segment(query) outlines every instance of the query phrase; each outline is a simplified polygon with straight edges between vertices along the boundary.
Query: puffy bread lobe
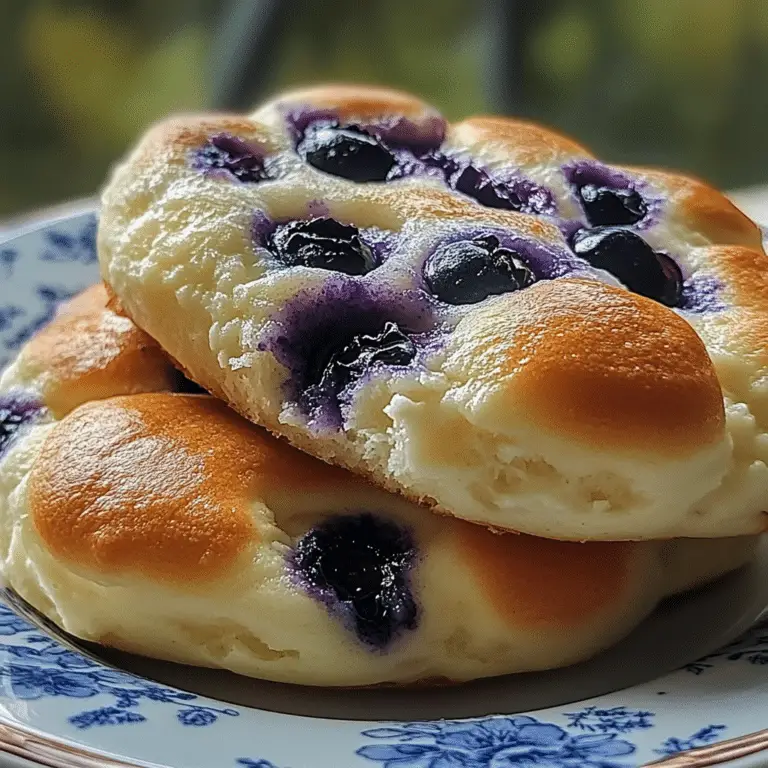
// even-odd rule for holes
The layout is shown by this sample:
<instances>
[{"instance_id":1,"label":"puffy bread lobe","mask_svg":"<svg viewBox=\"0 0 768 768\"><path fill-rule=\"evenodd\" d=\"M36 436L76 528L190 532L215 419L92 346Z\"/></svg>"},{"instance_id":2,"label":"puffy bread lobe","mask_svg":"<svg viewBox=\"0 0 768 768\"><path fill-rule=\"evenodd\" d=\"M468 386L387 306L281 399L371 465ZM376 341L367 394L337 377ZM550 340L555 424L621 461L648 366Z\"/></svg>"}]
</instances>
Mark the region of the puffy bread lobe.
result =
<instances>
[{"instance_id":1,"label":"puffy bread lobe","mask_svg":"<svg viewBox=\"0 0 768 768\"><path fill-rule=\"evenodd\" d=\"M484 153L520 167L531 167L558 164L570 160L591 158L589 151L571 139L556 132L531 122L514 119L490 116L482 116L467 119L451 127L449 141L471 153Z\"/></svg>"},{"instance_id":2,"label":"puffy bread lobe","mask_svg":"<svg viewBox=\"0 0 768 768\"><path fill-rule=\"evenodd\" d=\"M134 325L130 319L119 315L108 308L108 297L104 285L95 285L59 307L54 320L38 332L22 349L11 365L4 371L0 380L0 390L22 389L55 417L61 417L82 403L119 394L170 389L179 381L179 375L157 343Z\"/></svg>"},{"instance_id":3,"label":"puffy bread lobe","mask_svg":"<svg viewBox=\"0 0 768 768\"><path fill-rule=\"evenodd\" d=\"M762 234L759 226L750 219L720 192L708 184L694 177L654 169L634 167L621 167L627 172L662 191L668 199L669 226L689 231L691 240L699 239L715 245L741 245L763 250Z\"/></svg>"},{"instance_id":4,"label":"puffy bread lobe","mask_svg":"<svg viewBox=\"0 0 768 768\"><path fill-rule=\"evenodd\" d=\"M721 391L703 345L686 322L646 299L597 282L563 280L538 283L519 296L487 306L460 322L447 347L444 367L451 386L429 398L397 394L386 409L396 439L389 465L396 477L416 493L459 499L463 514L493 526L576 540L610 538L632 538L638 524L634 512L663 537L682 526L695 536L721 526L740 527L739 533L758 532L762 523L760 509L731 507L725 520L690 514L703 493L718 486L729 446L722 440L724 417Z\"/></svg>"},{"instance_id":5,"label":"puffy bread lobe","mask_svg":"<svg viewBox=\"0 0 768 768\"><path fill-rule=\"evenodd\" d=\"M329 117L349 123L375 124L384 126L397 135L420 138L436 135L441 139L445 132L445 121L435 108L412 95L399 90L383 87L365 87L343 84L329 84L291 90L275 97L257 109L250 117L256 122L268 124L278 132L285 131L284 118L285 114L311 111L325 118Z\"/></svg>"},{"instance_id":6,"label":"puffy bread lobe","mask_svg":"<svg viewBox=\"0 0 768 768\"><path fill-rule=\"evenodd\" d=\"M102 274L136 324L148 331L193 379L249 418L311 453L443 512L497 527L562 539L640 539L750 535L764 530L768 477L761 420L754 334L762 322L737 291L738 271L718 266L722 249L751 247L762 255L758 229L724 197L701 182L672 174L602 164L576 143L544 128L507 118L472 118L431 134L434 144L425 149L428 131L388 134L403 121L424 126L434 110L416 100L352 86L320 88L279 97L244 120L244 141L262 133L250 161L263 163L264 177L246 182L200 166L200 152L209 152L212 133L196 149L177 137L185 130L204 139L208 117L186 118L157 126L117 171L104 191L99 243ZM578 192L587 183L630 192L642 200L641 220L622 227L663 255L667 278L679 269L683 283L675 308L628 293L618 276L573 253L571 237L590 223ZM491 242L519 256L533 274L534 285L466 303L443 301L425 275L430 258L455 243ZM386 181L359 183L315 168L301 154L302 131L313 121L363 127L391 153L395 169ZM282 261L271 238L279 228L320 217L356 228L376 264L363 276ZM359 337L377 335L386 321L394 322L416 349L409 363L371 367L327 399L314 397L329 359ZM486 363L505 352L527 362L515 372ZM743 353L739 387L732 383L736 362L717 353L723 345Z\"/></svg>"},{"instance_id":7,"label":"puffy bread lobe","mask_svg":"<svg viewBox=\"0 0 768 768\"><path fill-rule=\"evenodd\" d=\"M354 476L310 458L241 419L210 397L160 393L115 398L82 405L58 423L35 426L17 442L0 466L0 503L7 513L0 535L5 579L26 600L75 637L168 660L222 668L271 680L318 685L404 684L434 678L457 680L560 666L591 656L632 629L664 595L691 581L701 583L748 560L755 542L744 537L709 570L688 553L689 562L664 543L568 543L511 534L498 535L463 521L429 515L399 497L375 489ZM346 622L302 584L291 551L307 532L362 510L409 532L417 556L408 583L418 608L414 624L391 640L384 653L363 643Z\"/></svg>"},{"instance_id":8,"label":"puffy bread lobe","mask_svg":"<svg viewBox=\"0 0 768 768\"><path fill-rule=\"evenodd\" d=\"M312 458L254 426L211 397L160 391L123 395L124 381L110 374L115 362L107 356L99 398L43 420L31 419L0 451L0 562L4 579L17 593L63 629L82 639L162 659L226 669L271 680L318 685L406 684L433 679L467 680L479 677L560 666L592 655L630 631L665 595L709 581L749 560L757 540L747 537L725 542L570 543L511 534L499 535L460 520L431 515L401 497L381 491L358 477ZM414 611L378 644L352 620L342 592L319 591L300 555L314 535L323 555L323 530L363 516L399 532L409 560L381 574L382 582L399 584L399 598ZM74 308L93 320L104 315L103 301L86 303L90 293L63 312L48 333ZM71 344L88 360L96 360L74 331ZM0 397L18 405L22 389L0 390ZM343 538L343 560L354 557L355 539ZM368 544L383 552L392 542L375 536ZM100 334L91 339L100 348Z\"/></svg>"},{"instance_id":9,"label":"puffy bread lobe","mask_svg":"<svg viewBox=\"0 0 768 768\"><path fill-rule=\"evenodd\" d=\"M705 348L691 326L656 303L623 290L595 282L566 280L537 283L512 301L510 296L460 321L448 347L446 368L453 379L467 383L471 399L485 399L485 390L497 396L490 421L504 422L527 418L532 426L590 446L596 451L627 450L685 457L719 442L723 432L724 416L721 390Z\"/></svg>"}]
</instances>

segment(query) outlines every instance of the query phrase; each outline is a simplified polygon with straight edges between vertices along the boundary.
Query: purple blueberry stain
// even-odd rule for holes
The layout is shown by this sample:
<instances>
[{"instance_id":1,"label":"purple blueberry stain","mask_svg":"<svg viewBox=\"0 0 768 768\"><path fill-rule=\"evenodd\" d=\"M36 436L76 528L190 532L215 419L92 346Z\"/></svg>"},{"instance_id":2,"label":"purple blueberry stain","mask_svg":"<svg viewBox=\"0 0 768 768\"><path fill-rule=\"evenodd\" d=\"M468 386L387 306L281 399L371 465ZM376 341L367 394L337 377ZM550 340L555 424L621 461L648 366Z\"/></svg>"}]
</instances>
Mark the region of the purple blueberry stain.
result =
<instances>
[{"instance_id":1,"label":"purple blueberry stain","mask_svg":"<svg viewBox=\"0 0 768 768\"><path fill-rule=\"evenodd\" d=\"M414 176L430 176L441 179L450 188L475 200L483 206L549 216L556 214L555 198L551 192L514 171L492 171L479 167L465 157L448 153L440 149L446 133L444 119L432 116L419 125L402 117L385 118L368 124L339 122L338 116L331 110L305 110L288 113L286 117L298 153L311 165L319 170L357 182L388 181Z\"/></svg>"},{"instance_id":2,"label":"purple blueberry stain","mask_svg":"<svg viewBox=\"0 0 768 768\"><path fill-rule=\"evenodd\" d=\"M275 231L277 227L277 222L270 217L263 211L257 209L254 211L251 223L251 238L256 246L265 248L269 238Z\"/></svg>"},{"instance_id":3,"label":"purple blueberry stain","mask_svg":"<svg viewBox=\"0 0 768 768\"><path fill-rule=\"evenodd\" d=\"M431 300L420 291L398 290L340 274L334 274L321 285L300 292L275 315L265 329L258 345L260 350L270 352L289 372L283 391L286 402L297 404L309 427L320 430L339 430L342 426L349 395L362 380L379 375L395 375L400 371L411 370L420 363L420 352L435 329Z\"/></svg>"},{"instance_id":4,"label":"purple blueberry stain","mask_svg":"<svg viewBox=\"0 0 768 768\"><path fill-rule=\"evenodd\" d=\"M415 543L409 531L396 523L367 512L330 517L318 524L298 539L289 561L289 566L299 584L314 599L318 600L371 650L384 652L404 631L413 630L418 626L419 609L413 594L410 575L417 559Z\"/></svg>"},{"instance_id":5,"label":"purple blueberry stain","mask_svg":"<svg viewBox=\"0 0 768 768\"><path fill-rule=\"evenodd\" d=\"M359 120L354 122L355 126L385 142L390 149L408 148L419 154L439 147L444 140L446 132L446 121L440 115L430 115L417 122L402 116L381 116L378 120L371 121ZM337 111L332 109L315 108L304 106L297 106L286 110L285 117L289 131L296 145L301 141L309 128L314 125L339 126L343 124Z\"/></svg>"},{"instance_id":6,"label":"purple blueberry stain","mask_svg":"<svg viewBox=\"0 0 768 768\"><path fill-rule=\"evenodd\" d=\"M193 168L215 177L234 179L243 183L255 183L271 178L265 164L265 154L258 146L233 135L225 133L220 133L210 137L204 145L191 153L191 164Z\"/></svg>"},{"instance_id":7,"label":"purple blueberry stain","mask_svg":"<svg viewBox=\"0 0 768 768\"><path fill-rule=\"evenodd\" d=\"M561 219L557 221L557 226L566 242L570 242L579 230L583 229L584 225L582 221L571 219Z\"/></svg>"},{"instance_id":8,"label":"purple blueberry stain","mask_svg":"<svg viewBox=\"0 0 768 768\"><path fill-rule=\"evenodd\" d=\"M683 286L678 309L699 314L719 312L726 310L727 306L722 299L723 284L715 277L710 275L698 275L686 281Z\"/></svg>"},{"instance_id":9,"label":"purple blueberry stain","mask_svg":"<svg viewBox=\"0 0 768 768\"><path fill-rule=\"evenodd\" d=\"M654 194L647 184L625 172L591 160L583 160L567 164L562 167L563 174L573 190L573 194L588 223L593 226L632 226L638 229L646 229L657 221L662 210L663 200L658 194Z\"/></svg>"},{"instance_id":10,"label":"purple blueberry stain","mask_svg":"<svg viewBox=\"0 0 768 768\"><path fill-rule=\"evenodd\" d=\"M16 438L19 432L24 426L34 422L45 410L42 404L28 393L20 390L13 390L0 395L0 457L8 450Z\"/></svg>"},{"instance_id":11,"label":"purple blueberry stain","mask_svg":"<svg viewBox=\"0 0 768 768\"><path fill-rule=\"evenodd\" d=\"M322 200L319 199L309 200L306 207L307 215L310 218L314 218L327 217L331 215L328 205Z\"/></svg>"},{"instance_id":12,"label":"purple blueberry stain","mask_svg":"<svg viewBox=\"0 0 768 768\"><path fill-rule=\"evenodd\" d=\"M464 160L446 156L441 160L446 182L451 189L472 198L485 207L516 211L529 214L550 216L556 214L556 205L554 197L550 191L516 173L491 172Z\"/></svg>"}]
</instances>

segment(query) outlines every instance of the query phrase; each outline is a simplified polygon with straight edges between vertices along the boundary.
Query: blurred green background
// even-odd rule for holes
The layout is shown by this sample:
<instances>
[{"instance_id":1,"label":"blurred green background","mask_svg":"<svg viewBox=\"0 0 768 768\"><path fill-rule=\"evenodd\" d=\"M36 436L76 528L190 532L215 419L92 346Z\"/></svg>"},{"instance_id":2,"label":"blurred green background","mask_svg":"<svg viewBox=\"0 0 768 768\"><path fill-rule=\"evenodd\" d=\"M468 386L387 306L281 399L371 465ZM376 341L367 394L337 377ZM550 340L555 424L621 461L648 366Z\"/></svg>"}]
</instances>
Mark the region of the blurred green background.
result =
<instances>
[{"instance_id":1,"label":"blurred green background","mask_svg":"<svg viewBox=\"0 0 768 768\"><path fill-rule=\"evenodd\" d=\"M520 3L509 0L299 0L250 6L278 9L278 21L259 37L231 15L234 4L221 0L108 0L0 0L5 42L0 53L0 216L96 192L109 168L149 122L171 112L247 105L285 85L333 79L384 83L410 89L436 103L450 118L484 110L514 113L540 120L573 135L607 159L680 167L728 188L768 182L768 153L763 130L768 113L768 1L759 0L542 0ZM233 82L231 68L242 68L239 86L224 93L221 82Z\"/></svg>"}]
</instances>

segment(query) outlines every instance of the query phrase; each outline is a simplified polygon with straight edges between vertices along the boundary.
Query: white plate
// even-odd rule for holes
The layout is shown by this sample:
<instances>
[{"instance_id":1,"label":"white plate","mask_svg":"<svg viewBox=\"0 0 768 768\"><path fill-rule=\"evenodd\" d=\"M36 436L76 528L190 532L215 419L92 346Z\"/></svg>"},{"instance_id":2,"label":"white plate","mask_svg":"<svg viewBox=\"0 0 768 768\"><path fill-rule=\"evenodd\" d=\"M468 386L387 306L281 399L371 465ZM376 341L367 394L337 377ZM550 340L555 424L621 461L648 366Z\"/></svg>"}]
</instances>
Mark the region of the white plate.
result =
<instances>
[{"instance_id":1,"label":"white plate","mask_svg":"<svg viewBox=\"0 0 768 768\"><path fill-rule=\"evenodd\" d=\"M231 675L161 663L75 645L6 594L0 603L0 746L37 764L58 766L157 765L172 768L515 768L520 765L553 768L635 766L687 749L742 735L768 726L768 622L754 624L768 602L768 552L764 549L755 564L708 589L665 605L626 640L599 658L566 670L504 678L435 691L327 691L264 683ZM31 334L51 318L56 304L99 278L94 250L95 216L88 214L51 222L0 244L0 368ZM739 765L763 765L757 754Z\"/></svg>"}]
</instances>

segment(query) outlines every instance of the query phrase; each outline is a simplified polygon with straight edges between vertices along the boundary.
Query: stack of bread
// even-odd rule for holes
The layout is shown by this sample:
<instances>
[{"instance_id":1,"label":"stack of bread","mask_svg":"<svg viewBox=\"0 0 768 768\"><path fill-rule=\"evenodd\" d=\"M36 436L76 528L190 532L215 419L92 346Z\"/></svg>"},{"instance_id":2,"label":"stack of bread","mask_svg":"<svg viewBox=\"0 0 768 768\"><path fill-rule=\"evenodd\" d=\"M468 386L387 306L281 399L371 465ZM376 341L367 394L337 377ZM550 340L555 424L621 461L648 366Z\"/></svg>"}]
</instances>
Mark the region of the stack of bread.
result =
<instances>
[{"instance_id":1,"label":"stack of bread","mask_svg":"<svg viewBox=\"0 0 768 768\"><path fill-rule=\"evenodd\" d=\"M606 165L570 139L521 120L482 116L449 125L435 109L408 94L366 87L328 86L284 94L247 116L215 114L174 119L150 129L104 189L97 245L103 281L72 301L26 345L0 380L0 563L5 580L23 599L75 637L136 653L278 681L331 686L452 682L563 666L590 657L625 636L667 596L709 583L750 560L765 527L768 496L768 273L760 229L718 192L697 180L654 170Z\"/></svg>"}]
</instances>

